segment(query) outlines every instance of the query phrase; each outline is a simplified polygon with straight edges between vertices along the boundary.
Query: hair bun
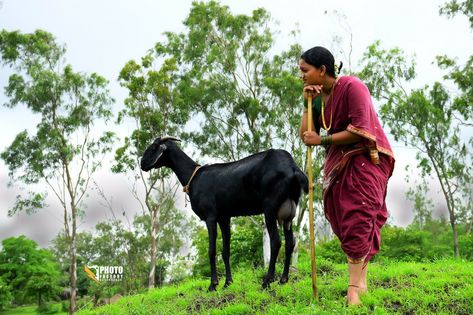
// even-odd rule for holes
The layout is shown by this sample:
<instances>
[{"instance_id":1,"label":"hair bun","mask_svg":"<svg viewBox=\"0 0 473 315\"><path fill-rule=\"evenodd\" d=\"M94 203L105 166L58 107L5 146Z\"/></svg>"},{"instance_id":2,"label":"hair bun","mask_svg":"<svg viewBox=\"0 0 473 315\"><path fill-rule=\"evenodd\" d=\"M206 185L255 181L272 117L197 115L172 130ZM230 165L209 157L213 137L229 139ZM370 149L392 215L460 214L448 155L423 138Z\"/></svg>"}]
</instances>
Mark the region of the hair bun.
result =
<instances>
[{"instance_id":1,"label":"hair bun","mask_svg":"<svg viewBox=\"0 0 473 315\"><path fill-rule=\"evenodd\" d=\"M340 60L339 65L336 65L336 61L334 61L334 73L336 78L340 73L343 66L343 62L341 61Z\"/></svg>"}]
</instances>

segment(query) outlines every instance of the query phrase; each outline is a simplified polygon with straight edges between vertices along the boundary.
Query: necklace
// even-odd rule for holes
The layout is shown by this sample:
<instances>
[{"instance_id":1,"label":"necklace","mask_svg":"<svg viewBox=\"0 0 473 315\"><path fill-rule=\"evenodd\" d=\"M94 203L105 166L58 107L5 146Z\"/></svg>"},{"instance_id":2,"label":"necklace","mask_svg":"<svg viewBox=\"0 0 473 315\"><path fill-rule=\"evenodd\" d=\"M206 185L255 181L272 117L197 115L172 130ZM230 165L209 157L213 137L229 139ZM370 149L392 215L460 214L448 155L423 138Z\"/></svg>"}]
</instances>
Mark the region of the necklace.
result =
<instances>
[{"instance_id":1,"label":"necklace","mask_svg":"<svg viewBox=\"0 0 473 315\"><path fill-rule=\"evenodd\" d=\"M325 121L324 106L324 98L322 94L321 109L321 115L323 127L327 132L331 129L333 116L333 105L330 114L330 120L328 128ZM336 80L332 86L330 93L327 99L327 101L330 100L331 95L332 96L334 88L335 88Z\"/></svg>"}]
</instances>

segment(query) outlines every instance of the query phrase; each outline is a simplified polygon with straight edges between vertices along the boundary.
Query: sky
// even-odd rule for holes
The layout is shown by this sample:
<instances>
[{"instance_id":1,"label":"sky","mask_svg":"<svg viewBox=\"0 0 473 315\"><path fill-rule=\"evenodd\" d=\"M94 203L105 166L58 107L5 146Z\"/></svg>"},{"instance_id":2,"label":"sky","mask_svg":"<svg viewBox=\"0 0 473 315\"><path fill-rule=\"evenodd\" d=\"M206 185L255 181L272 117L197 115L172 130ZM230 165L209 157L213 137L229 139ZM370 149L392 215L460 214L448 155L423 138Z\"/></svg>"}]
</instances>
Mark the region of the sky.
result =
<instances>
[{"instance_id":1,"label":"sky","mask_svg":"<svg viewBox=\"0 0 473 315\"><path fill-rule=\"evenodd\" d=\"M463 63L473 51L472 35L467 19L462 16L449 19L438 14L439 6L447 1L429 0L401 0L395 1L361 0L354 1L338 0L327 1L307 0L255 0L251 1L231 0L221 0L222 4L228 5L233 13L250 14L252 10L262 7L269 11L273 19L278 22L274 29L279 31L274 49L277 52L288 47L293 41L288 34L297 27L300 31L296 39L305 49L321 45L333 50L336 60L342 60L348 66L347 54L340 50L348 51L348 41L344 41L339 45L335 44L335 36L347 39L349 35L348 26L353 36L351 60L353 69L357 71L357 63L367 46L380 39L384 48L400 47L406 54L415 56L418 76L410 87L416 88L442 80L443 73L434 64L436 55L448 55ZM75 71L100 74L109 80L111 93L116 100L115 111L120 110L127 91L117 84L118 74L127 61L140 59L156 42L164 39L163 32L179 32L184 30L182 22L190 10L192 0L139 0L133 1L113 0L0 0L0 29L17 30L27 33L42 29L52 33L59 43L66 43L67 50L66 59ZM8 169L1 159L0 164L0 241L4 238L23 234L35 240L43 247L48 246L49 242L62 228L62 211L52 198L49 207L33 215L20 214L9 218L7 214L21 188L16 186L8 187ZM390 222L400 226L406 226L413 220L412 208L404 195L409 185L405 179L406 175L416 177L403 169L408 165L415 165L415 150L400 143L394 143L392 135L388 135L397 159L395 171L388 187L387 204L390 211ZM138 208L129 190L130 182L124 175L112 175L106 164L95 179L115 208L131 218ZM10 109L0 106L0 152L10 145L16 135L25 129L33 130L37 121L23 105ZM103 200L92 192L88 202L85 219L78 231L92 228L97 222L110 218L111 214L103 205ZM7 101L3 88L8 80L9 70L0 66L0 105ZM445 211L445 205L437 199L435 211L437 215ZM123 126L116 130L119 135L129 134L132 127ZM431 184L432 196L438 195L438 186L434 180ZM184 206L183 196L179 195L178 205Z\"/></svg>"}]
</instances>

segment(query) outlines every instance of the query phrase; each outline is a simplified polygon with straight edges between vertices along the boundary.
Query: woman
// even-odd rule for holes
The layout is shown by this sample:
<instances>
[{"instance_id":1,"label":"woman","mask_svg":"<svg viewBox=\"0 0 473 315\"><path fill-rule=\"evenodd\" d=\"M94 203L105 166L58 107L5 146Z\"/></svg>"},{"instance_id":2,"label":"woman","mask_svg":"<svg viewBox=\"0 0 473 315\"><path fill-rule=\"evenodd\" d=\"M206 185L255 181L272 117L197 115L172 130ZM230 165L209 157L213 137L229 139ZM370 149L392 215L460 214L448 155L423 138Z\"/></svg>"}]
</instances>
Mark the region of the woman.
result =
<instances>
[{"instance_id":1,"label":"woman","mask_svg":"<svg viewBox=\"0 0 473 315\"><path fill-rule=\"evenodd\" d=\"M366 278L368 261L380 250L380 230L388 218L385 201L387 182L393 171L394 161L392 150L375 112L368 89L358 78L349 76L336 77L333 55L324 47L314 47L302 54L299 64L304 84L304 97L311 93L314 98L313 107L313 124L315 131L307 131L307 108L304 109L300 130L300 135L304 143L309 146L323 145L326 149L324 168L323 201L325 214L334 232L340 240L342 248L348 258L349 283L347 293L348 305L360 304L359 294L368 291Z\"/></svg>"}]
</instances>

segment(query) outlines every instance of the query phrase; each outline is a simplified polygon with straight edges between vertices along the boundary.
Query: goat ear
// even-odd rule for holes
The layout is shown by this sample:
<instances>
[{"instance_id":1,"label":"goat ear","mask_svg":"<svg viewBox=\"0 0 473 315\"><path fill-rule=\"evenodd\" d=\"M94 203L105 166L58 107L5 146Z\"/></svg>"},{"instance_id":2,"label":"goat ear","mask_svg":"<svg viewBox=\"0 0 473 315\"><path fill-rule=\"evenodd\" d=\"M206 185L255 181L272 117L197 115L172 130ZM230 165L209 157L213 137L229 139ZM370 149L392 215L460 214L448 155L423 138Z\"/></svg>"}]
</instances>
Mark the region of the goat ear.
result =
<instances>
[{"instance_id":1,"label":"goat ear","mask_svg":"<svg viewBox=\"0 0 473 315\"><path fill-rule=\"evenodd\" d=\"M162 155L166 149L167 148L165 144L161 144L155 148L151 146L146 150L141 161L141 169L145 171L148 171L152 169Z\"/></svg>"}]
</instances>

